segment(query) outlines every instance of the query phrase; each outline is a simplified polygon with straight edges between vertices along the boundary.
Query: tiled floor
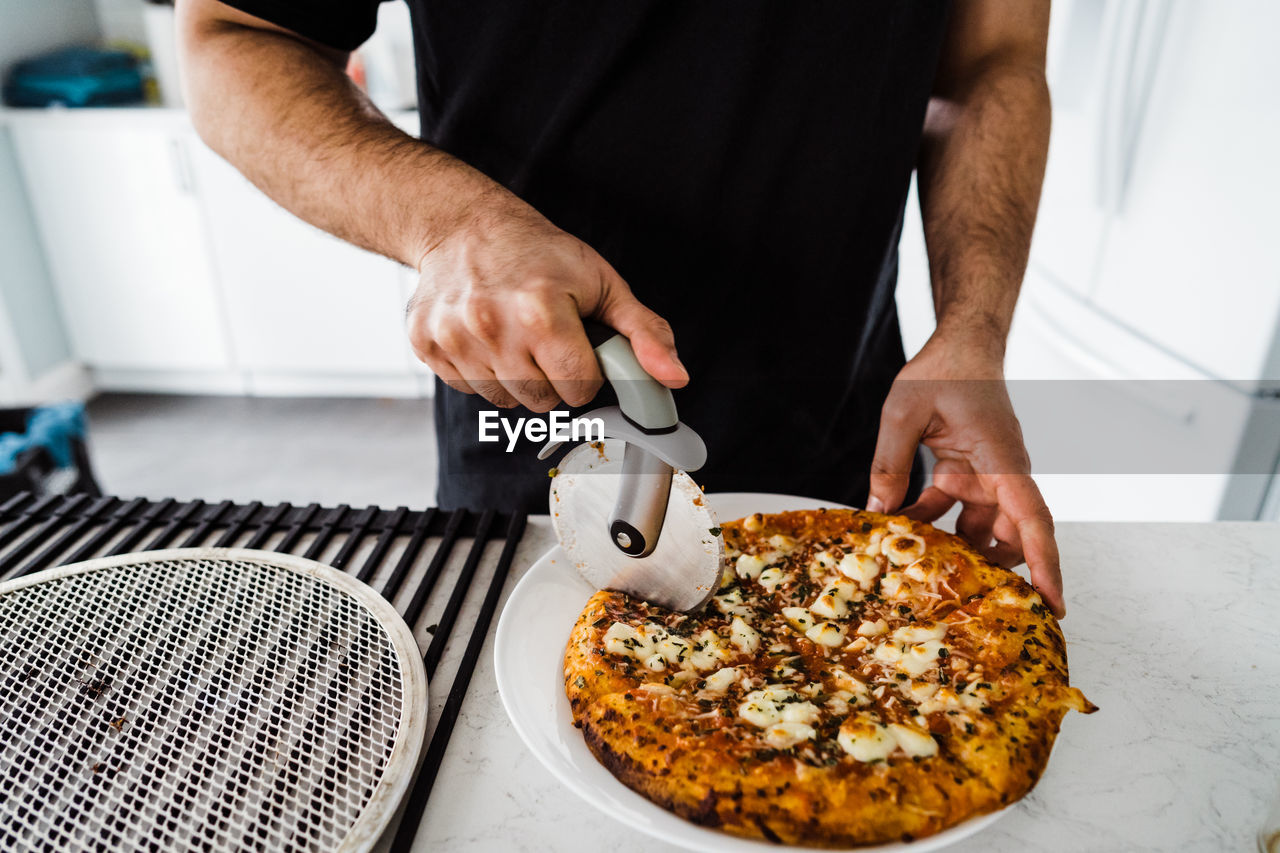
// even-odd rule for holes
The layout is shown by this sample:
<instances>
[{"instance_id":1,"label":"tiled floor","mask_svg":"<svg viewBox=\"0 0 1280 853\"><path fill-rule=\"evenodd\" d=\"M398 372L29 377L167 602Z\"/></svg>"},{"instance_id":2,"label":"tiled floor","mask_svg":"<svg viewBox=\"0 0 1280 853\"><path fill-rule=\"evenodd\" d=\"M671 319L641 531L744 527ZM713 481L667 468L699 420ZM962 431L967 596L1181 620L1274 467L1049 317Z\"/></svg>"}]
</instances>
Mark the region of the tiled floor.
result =
<instances>
[{"instance_id":1,"label":"tiled floor","mask_svg":"<svg viewBox=\"0 0 1280 853\"><path fill-rule=\"evenodd\" d=\"M424 507L433 504L435 495L436 457L430 400L342 399L291 399L108 394L97 397L88 405L90 452L104 492L124 497L164 498L306 503Z\"/></svg>"}]
</instances>

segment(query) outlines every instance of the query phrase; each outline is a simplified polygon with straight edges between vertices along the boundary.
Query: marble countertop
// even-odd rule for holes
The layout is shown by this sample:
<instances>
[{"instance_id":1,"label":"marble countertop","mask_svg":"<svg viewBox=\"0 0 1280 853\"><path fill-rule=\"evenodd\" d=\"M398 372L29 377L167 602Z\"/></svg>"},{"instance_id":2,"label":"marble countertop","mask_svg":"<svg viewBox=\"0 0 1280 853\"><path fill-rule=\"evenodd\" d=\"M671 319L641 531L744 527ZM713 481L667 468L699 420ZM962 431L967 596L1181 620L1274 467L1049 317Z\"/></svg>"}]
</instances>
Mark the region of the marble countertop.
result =
<instances>
[{"instance_id":1,"label":"marble countertop","mask_svg":"<svg viewBox=\"0 0 1280 853\"><path fill-rule=\"evenodd\" d=\"M1058 535L1067 587L1068 615L1064 622L1073 682L1102 710L1090 716L1068 713L1049 766L1035 790L992 827L948 849L957 851L1200 850L1252 850L1254 833L1280 791L1280 523L1226 522L1202 524L1063 523ZM527 850L640 852L676 849L627 827L586 804L554 778L524 746L502 708L493 676L492 627L413 849L458 851ZM532 518L503 596L554 540L547 518Z\"/></svg>"}]
</instances>

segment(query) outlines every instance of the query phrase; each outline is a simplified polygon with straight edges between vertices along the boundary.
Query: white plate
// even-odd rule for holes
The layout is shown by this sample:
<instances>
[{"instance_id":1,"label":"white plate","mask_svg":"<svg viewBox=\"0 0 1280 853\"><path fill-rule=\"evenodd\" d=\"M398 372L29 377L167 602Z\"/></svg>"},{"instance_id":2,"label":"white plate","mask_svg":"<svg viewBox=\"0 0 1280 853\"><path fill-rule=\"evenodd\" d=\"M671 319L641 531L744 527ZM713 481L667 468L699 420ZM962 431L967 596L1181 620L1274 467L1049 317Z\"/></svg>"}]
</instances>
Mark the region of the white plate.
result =
<instances>
[{"instance_id":1,"label":"white plate","mask_svg":"<svg viewBox=\"0 0 1280 853\"><path fill-rule=\"evenodd\" d=\"M517 732L542 764L572 791L608 815L644 833L688 849L714 851L743 851L778 850L777 844L740 838L696 825L656 805L623 785L591 755L579 730L573 726L571 710L563 688L563 655L568 636L589 597L596 591L579 576L562 550L556 546L539 559L518 583L502 612L495 638L495 674L502 702ZM754 513L840 506L804 498L775 494L725 493L708 495L718 518L728 520ZM981 831L1003 815L1007 809L971 819L953 828L910 843L897 842L874 847L861 847L859 851L934 851Z\"/></svg>"}]
</instances>

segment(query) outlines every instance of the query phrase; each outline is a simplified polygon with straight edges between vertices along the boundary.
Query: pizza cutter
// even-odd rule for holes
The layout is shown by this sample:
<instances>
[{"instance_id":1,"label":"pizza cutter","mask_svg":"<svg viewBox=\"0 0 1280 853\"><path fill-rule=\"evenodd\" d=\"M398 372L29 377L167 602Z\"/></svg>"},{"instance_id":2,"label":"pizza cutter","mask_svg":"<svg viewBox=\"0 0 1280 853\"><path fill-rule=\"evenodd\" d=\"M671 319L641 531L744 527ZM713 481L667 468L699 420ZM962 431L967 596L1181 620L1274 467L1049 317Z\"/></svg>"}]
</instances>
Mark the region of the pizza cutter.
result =
<instances>
[{"instance_id":1,"label":"pizza cutter","mask_svg":"<svg viewBox=\"0 0 1280 853\"><path fill-rule=\"evenodd\" d=\"M718 588L724 557L724 543L714 514L698 486L686 472L699 469L706 460L706 445L694 430L679 421L671 391L643 371L626 336L588 320L585 324L603 373L615 391L619 406L599 408L580 417L602 422L605 439L581 445L566 455L555 470L550 491L550 510L558 541L583 577L597 588L618 590L651 603L686 612L701 607ZM546 459L565 442L553 439L540 451L539 458Z\"/></svg>"}]
</instances>

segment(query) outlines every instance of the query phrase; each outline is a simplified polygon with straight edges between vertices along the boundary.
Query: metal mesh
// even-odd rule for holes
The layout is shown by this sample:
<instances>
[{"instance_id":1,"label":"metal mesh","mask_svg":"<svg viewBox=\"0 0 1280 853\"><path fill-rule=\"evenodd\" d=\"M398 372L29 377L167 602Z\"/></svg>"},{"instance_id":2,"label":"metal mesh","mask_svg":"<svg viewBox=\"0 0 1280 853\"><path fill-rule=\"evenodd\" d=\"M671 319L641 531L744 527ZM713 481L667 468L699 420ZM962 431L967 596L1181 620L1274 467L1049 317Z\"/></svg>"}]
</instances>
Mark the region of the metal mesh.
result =
<instances>
[{"instance_id":1,"label":"metal mesh","mask_svg":"<svg viewBox=\"0 0 1280 853\"><path fill-rule=\"evenodd\" d=\"M387 632L355 598L317 578L282 567L233 560L187 559L128 564L37 583L0 596L0 849L333 850L368 803L393 752L405 698L399 662Z\"/></svg>"}]
</instances>

